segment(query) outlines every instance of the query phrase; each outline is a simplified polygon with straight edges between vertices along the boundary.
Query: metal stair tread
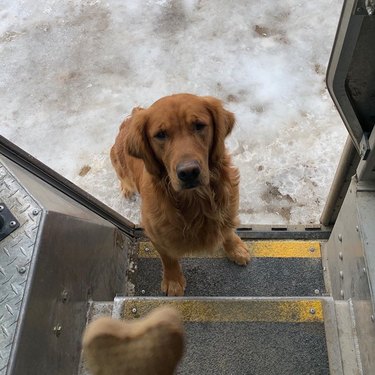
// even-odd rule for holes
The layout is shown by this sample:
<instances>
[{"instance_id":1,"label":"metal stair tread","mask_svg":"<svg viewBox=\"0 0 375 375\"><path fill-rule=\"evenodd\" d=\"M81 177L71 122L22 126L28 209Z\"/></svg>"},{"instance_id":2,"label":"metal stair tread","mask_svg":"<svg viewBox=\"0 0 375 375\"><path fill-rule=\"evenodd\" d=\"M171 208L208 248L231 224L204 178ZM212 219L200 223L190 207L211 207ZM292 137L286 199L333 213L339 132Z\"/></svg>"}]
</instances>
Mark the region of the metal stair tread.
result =
<instances>
[{"instance_id":1,"label":"metal stair tread","mask_svg":"<svg viewBox=\"0 0 375 375\"><path fill-rule=\"evenodd\" d=\"M228 260L222 250L214 254L202 254L186 256L180 261L188 284L184 295L191 296L309 296L325 295L325 290L320 245L320 241L246 241L253 258L247 267L238 266ZM128 295L149 296L163 296L160 287L162 266L158 255L150 242L139 242L138 249L131 257L128 281L129 282Z\"/></svg>"},{"instance_id":2,"label":"metal stair tread","mask_svg":"<svg viewBox=\"0 0 375 375\"><path fill-rule=\"evenodd\" d=\"M320 298L250 297L244 298L224 297L116 297L113 317L129 320L142 317L158 306L168 304L177 309L182 316L186 333L186 352L176 374L210 374L214 373L227 374L302 374L309 373L329 374L329 367L324 325L325 305L331 302L331 298Z\"/></svg>"}]
</instances>

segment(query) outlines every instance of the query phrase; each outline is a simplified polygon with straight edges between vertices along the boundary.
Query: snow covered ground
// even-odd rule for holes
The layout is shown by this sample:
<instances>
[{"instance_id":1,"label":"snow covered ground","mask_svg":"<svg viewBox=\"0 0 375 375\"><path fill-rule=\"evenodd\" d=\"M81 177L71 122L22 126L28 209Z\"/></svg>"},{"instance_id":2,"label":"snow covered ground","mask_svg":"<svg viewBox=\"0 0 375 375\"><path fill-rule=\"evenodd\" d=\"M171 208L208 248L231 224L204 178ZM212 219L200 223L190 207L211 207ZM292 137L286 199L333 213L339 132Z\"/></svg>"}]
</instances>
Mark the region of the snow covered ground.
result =
<instances>
[{"instance_id":1,"label":"snow covered ground","mask_svg":"<svg viewBox=\"0 0 375 375\"><path fill-rule=\"evenodd\" d=\"M0 0L0 133L134 222L139 220L139 197L130 202L120 196L118 182L110 164L108 153L122 120L134 106L148 106L161 97L172 93L185 92L219 97L236 115L238 125L227 143L241 172L241 221L247 224L279 224L318 223L346 137L346 131L325 88L324 78L343 0L261 0L106 0L47 0L42 2L29 0Z\"/></svg>"}]
</instances>

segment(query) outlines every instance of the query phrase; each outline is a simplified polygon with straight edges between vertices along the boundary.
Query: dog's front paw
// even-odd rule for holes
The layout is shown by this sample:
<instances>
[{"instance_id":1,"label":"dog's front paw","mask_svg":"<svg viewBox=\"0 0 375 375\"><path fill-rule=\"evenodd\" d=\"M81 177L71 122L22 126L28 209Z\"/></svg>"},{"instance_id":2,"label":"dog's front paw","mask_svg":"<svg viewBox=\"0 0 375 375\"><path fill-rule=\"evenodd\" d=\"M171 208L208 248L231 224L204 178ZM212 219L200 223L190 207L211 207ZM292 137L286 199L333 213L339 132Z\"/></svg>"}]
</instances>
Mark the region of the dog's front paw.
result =
<instances>
[{"instance_id":1,"label":"dog's front paw","mask_svg":"<svg viewBox=\"0 0 375 375\"><path fill-rule=\"evenodd\" d=\"M127 199L131 199L134 195L135 194L134 191L131 191L125 188L122 188L122 192L125 198Z\"/></svg>"},{"instance_id":2,"label":"dog's front paw","mask_svg":"<svg viewBox=\"0 0 375 375\"><path fill-rule=\"evenodd\" d=\"M164 277L161 284L161 288L164 293L168 296L183 296L184 294L185 289L186 285L186 281L183 275L181 275L178 280L171 280Z\"/></svg>"},{"instance_id":3,"label":"dog's front paw","mask_svg":"<svg viewBox=\"0 0 375 375\"><path fill-rule=\"evenodd\" d=\"M134 190L130 188L129 184L128 184L123 181L121 181L121 190L126 199L131 199L135 192Z\"/></svg>"},{"instance_id":4,"label":"dog's front paw","mask_svg":"<svg viewBox=\"0 0 375 375\"><path fill-rule=\"evenodd\" d=\"M237 236L236 235L233 239L225 243L224 244L224 249L226 252L228 258L232 261L239 265L247 265L249 262L251 258L247 247L245 243Z\"/></svg>"}]
</instances>

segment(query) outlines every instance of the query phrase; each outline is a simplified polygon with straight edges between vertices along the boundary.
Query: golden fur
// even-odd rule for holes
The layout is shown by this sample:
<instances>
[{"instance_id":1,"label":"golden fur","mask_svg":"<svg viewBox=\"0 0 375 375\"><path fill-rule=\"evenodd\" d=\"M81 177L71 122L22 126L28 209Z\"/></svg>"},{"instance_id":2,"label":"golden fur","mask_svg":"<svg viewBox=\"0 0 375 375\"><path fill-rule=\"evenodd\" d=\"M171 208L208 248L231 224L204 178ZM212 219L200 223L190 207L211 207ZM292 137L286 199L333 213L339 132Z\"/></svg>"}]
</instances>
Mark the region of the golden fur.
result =
<instances>
[{"instance_id":1,"label":"golden fur","mask_svg":"<svg viewBox=\"0 0 375 375\"><path fill-rule=\"evenodd\" d=\"M145 317L128 321L118 320L107 317L100 317L89 323L84 333L82 342L85 367L89 369L91 375L119 375L123 374L130 375L175 375L175 369L183 354L185 337L181 318L178 312L170 307L163 306L154 310Z\"/></svg>"},{"instance_id":2,"label":"golden fur","mask_svg":"<svg viewBox=\"0 0 375 375\"><path fill-rule=\"evenodd\" d=\"M224 109L220 101L211 97L200 97L189 94L177 94L160 99L147 109L135 108L132 113L122 124L114 145L111 150L111 160L119 178L124 195L129 198L136 190L140 193L142 200L141 212L143 228L160 255L163 265L163 272L162 290L169 295L183 295L186 283L178 260L185 254L201 251L214 251L222 245L228 258L241 265L247 264L250 259L246 246L234 232L238 222L239 186L239 174L237 169L232 166L230 157L226 151L224 141L233 129L235 119L232 113ZM190 175L187 183L179 172L181 169ZM192 167L199 177L192 176Z\"/></svg>"}]
</instances>

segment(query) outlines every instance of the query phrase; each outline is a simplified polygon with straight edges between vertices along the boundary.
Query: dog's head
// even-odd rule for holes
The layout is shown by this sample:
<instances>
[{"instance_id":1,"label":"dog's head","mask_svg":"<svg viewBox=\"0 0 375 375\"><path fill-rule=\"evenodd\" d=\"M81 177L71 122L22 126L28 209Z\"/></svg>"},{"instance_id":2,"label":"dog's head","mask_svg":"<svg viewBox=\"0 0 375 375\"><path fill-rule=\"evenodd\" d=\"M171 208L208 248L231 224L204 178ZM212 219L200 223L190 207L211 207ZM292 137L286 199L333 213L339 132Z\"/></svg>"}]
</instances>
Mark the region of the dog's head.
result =
<instances>
[{"instance_id":1,"label":"dog's head","mask_svg":"<svg viewBox=\"0 0 375 375\"><path fill-rule=\"evenodd\" d=\"M126 150L131 156L143 159L147 170L151 175L162 176L167 172L173 189L177 191L208 185L210 176L210 168L220 163L225 154L225 138L232 130L235 121L234 114L224 109L220 101L212 97L201 97L189 94L177 94L160 99L147 109L133 111L125 143Z\"/></svg>"}]
</instances>

